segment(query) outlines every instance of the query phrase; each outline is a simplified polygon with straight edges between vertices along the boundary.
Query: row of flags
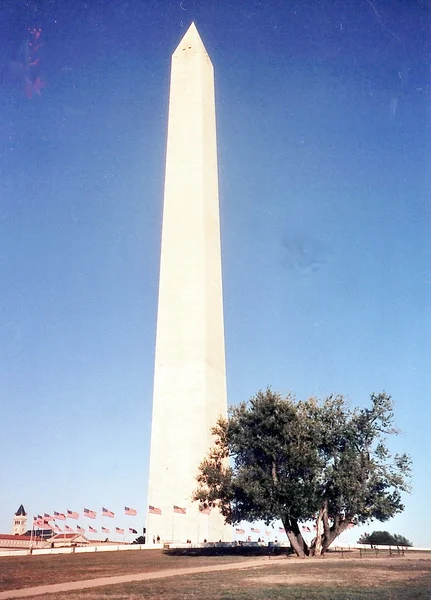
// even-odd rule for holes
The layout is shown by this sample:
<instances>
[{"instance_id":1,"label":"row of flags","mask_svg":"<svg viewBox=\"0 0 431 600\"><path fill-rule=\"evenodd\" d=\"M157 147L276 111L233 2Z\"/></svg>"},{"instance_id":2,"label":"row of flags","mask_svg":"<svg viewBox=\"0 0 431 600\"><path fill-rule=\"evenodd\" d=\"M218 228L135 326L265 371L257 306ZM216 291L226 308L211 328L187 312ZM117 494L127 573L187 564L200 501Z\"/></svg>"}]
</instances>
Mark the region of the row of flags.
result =
<instances>
[{"instance_id":1,"label":"row of flags","mask_svg":"<svg viewBox=\"0 0 431 600\"><path fill-rule=\"evenodd\" d=\"M311 530L310 526L305 525L301 527L302 532L308 533L312 532L312 530L316 531L318 527L314 524ZM244 535L246 531L242 528L236 528L235 530L236 534L240 535ZM253 533L260 533L261 531L260 529L255 527L251 527L250 530ZM284 527L279 527L278 529L279 533L285 534L286 532ZM265 535L270 536L272 531L265 529ZM348 529L355 527L353 523L348 524Z\"/></svg>"},{"instance_id":2,"label":"row of flags","mask_svg":"<svg viewBox=\"0 0 431 600\"><path fill-rule=\"evenodd\" d=\"M247 532L242 528L235 528L235 533L239 535L243 535ZM253 533L261 533L261 528L251 527L250 530ZM265 528L264 533L264 534L269 537L273 532ZM285 533L285 529L283 527L279 527L279 532L281 533Z\"/></svg>"},{"instance_id":3,"label":"row of flags","mask_svg":"<svg viewBox=\"0 0 431 600\"><path fill-rule=\"evenodd\" d=\"M315 523L312 528L312 529L308 526L302 526L302 532L304 532L308 533L313 531L317 531L317 527ZM350 529L354 527L355 526L354 523L349 523L349 524L346 529Z\"/></svg>"},{"instance_id":4,"label":"row of flags","mask_svg":"<svg viewBox=\"0 0 431 600\"><path fill-rule=\"evenodd\" d=\"M81 515L77 512L69 509L64 513L54 511L52 515L48 513L44 513L43 518L41 515L37 515L39 519L44 519L47 521L51 521L71 519L79 519ZM95 519L97 516L97 512L87 508L83 508L83 516L88 518ZM106 517L113 518L115 517L115 513L112 511L102 506L101 515ZM137 516L137 510L126 506L124 508L124 514L130 516Z\"/></svg>"},{"instance_id":5,"label":"row of flags","mask_svg":"<svg viewBox=\"0 0 431 600\"><path fill-rule=\"evenodd\" d=\"M187 513L187 509L186 508L175 505L173 505L173 512L177 514L181 514L185 515ZM159 508L149 505L148 510L149 514L161 515L163 511ZM199 511L203 514L207 514L208 516L211 512L211 508L207 507L208 508L200 507L199 506Z\"/></svg>"},{"instance_id":6,"label":"row of flags","mask_svg":"<svg viewBox=\"0 0 431 600\"><path fill-rule=\"evenodd\" d=\"M78 525L77 524L75 530L66 524L65 523L63 531L57 524L52 525L45 519L39 515L33 518L33 525L40 528L49 529L58 533L85 533L86 529ZM124 535L125 531L124 529L119 527L115 527L115 533ZM89 533L98 533L97 529L89 525L88 530ZM101 528L101 532L106 533L110 533L110 529L103 526ZM137 530L133 528L129 528L127 532L134 534L138 534Z\"/></svg>"}]
</instances>

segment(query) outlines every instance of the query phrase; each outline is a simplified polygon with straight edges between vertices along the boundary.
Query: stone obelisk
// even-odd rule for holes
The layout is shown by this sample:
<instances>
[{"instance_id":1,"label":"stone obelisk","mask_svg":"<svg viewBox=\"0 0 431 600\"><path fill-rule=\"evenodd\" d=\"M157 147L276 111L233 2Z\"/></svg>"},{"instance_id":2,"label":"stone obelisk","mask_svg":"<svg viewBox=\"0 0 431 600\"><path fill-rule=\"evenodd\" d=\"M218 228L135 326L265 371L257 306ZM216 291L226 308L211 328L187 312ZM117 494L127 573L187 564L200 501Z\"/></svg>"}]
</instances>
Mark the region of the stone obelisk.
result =
<instances>
[{"instance_id":1,"label":"stone obelisk","mask_svg":"<svg viewBox=\"0 0 431 600\"><path fill-rule=\"evenodd\" d=\"M164 201L156 345L148 498L151 508L147 518L147 539L150 544L154 537L164 541L185 542L188 538L193 542L231 540L231 530L216 509L207 514L200 512L197 503L190 500L197 485L196 478L198 466L214 442L210 430L220 415L226 416L227 407L218 186L215 102L213 66L193 22L172 56Z\"/></svg>"}]
</instances>

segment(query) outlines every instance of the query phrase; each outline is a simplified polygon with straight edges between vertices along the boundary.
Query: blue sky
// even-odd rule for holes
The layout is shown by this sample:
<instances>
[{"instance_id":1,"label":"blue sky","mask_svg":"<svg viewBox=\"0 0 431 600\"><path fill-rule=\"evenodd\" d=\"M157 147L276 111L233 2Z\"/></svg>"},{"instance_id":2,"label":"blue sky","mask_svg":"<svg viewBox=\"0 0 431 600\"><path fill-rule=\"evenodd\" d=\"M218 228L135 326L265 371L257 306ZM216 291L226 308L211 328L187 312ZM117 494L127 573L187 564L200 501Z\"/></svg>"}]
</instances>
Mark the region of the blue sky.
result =
<instances>
[{"instance_id":1,"label":"blue sky","mask_svg":"<svg viewBox=\"0 0 431 600\"><path fill-rule=\"evenodd\" d=\"M364 405L373 391L387 390L396 401L396 417L403 434L394 440L393 449L411 452L414 463L413 492L405 498L406 511L387 524L376 523L363 529L387 529L406 536L418 545L431 546L428 523L430 401L431 299L429 61L429 12L424 1L348 0L341 2L191 0L159 2L55 1L45 3L4 0L0 9L3 45L0 56L4 74L0 87L0 396L1 411L0 531L10 532L12 514L22 502L30 513L109 508L119 514L125 505L139 509L139 518L119 517L113 525L138 528L143 526L146 501L170 57L191 21L195 21L215 68L216 80L227 365L229 403L234 404L268 385L281 392L292 390L299 397L343 392L354 405ZM7 70L28 26L42 27L41 73L47 84L39 98L26 99L22 83ZM355 529L342 535L345 541L355 541L359 534Z\"/></svg>"}]
</instances>

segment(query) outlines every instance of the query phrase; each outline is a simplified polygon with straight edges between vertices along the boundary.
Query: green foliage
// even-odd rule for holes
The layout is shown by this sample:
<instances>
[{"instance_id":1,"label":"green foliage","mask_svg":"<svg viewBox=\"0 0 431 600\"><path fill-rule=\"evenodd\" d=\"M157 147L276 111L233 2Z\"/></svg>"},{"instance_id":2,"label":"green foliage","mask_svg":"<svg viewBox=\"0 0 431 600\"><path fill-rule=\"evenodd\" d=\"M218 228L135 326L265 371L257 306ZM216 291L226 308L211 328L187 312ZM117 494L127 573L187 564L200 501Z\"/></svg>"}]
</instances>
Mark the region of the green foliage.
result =
<instances>
[{"instance_id":1,"label":"green foliage","mask_svg":"<svg viewBox=\"0 0 431 600\"><path fill-rule=\"evenodd\" d=\"M371 518L385 521L404 509L400 493L409 489L410 459L406 454L392 456L386 444L386 437L397 432L393 425L393 405L390 397L385 394L372 394L370 408L351 409L342 396L330 396L321 401L311 398L305 401L297 401L291 394L285 398L269 389L230 409L228 420L221 419L213 430L216 437L216 445L200 466L195 499L206 505L218 505L227 522L233 524L242 521L264 520L267 524L277 519L282 520L292 545L300 556L309 551L300 533L299 522L317 518L318 531L323 531L316 539L318 549L321 541L323 552L348 525L368 522Z\"/></svg>"},{"instance_id":2,"label":"green foliage","mask_svg":"<svg viewBox=\"0 0 431 600\"><path fill-rule=\"evenodd\" d=\"M373 533L369 534L366 533L362 535L358 541L358 543L364 544L377 545L401 546L408 547L413 545L408 539L401 535L395 534L391 534L386 531L374 531Z\"/></svg>"}]
</instances>

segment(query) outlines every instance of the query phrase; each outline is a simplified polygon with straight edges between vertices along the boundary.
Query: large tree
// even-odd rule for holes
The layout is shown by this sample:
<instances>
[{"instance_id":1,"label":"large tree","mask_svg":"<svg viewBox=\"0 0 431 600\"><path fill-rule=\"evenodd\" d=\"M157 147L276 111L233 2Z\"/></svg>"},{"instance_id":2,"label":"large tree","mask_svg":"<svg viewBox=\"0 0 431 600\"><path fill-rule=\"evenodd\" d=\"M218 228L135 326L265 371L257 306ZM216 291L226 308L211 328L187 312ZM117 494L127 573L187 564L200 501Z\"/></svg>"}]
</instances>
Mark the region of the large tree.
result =
<instances>
[{"instance_id":1,"label":"large tree","mask_svg":"<svg viewBox=\"0 0 431 600\"><path fill-rule=\"evenodd\" d=\"M359 538L358 543L362 544L379 545L400 546L407 547L411 547L412 543L408 539L401 535L397 534L392 534L386 531L375 531L370 534L365 533Z\"/></svg>"},{"instance_id":2,"label":"large tree","mask_svg":"<svg viewBox=\"0 0 431 600\"><path fill-rule=\"evenodd\" d=\"M228 420L220 419L213 431L216 445L200 465L195 500L206 506L218 506L227 523L236 524L243 520L251 521L262 520L268 524L281 518L292 547L299 557L323 554L337 536L350 526L367 522L373 519L385 521L404 509L400 492L409 490L410 458L405 454L390 455L386 440L389 435L398 433L393 424L393 404L390 397L384 393L371 395L371 407L351 409L343 396L330 396L320 401L314 398L304 401L296 401L292 394L285 398L269 389L230 409ZM302 537L300 523L311 519L315 521L316 536L309 547Z\"/></svg>"}]
</instances>

